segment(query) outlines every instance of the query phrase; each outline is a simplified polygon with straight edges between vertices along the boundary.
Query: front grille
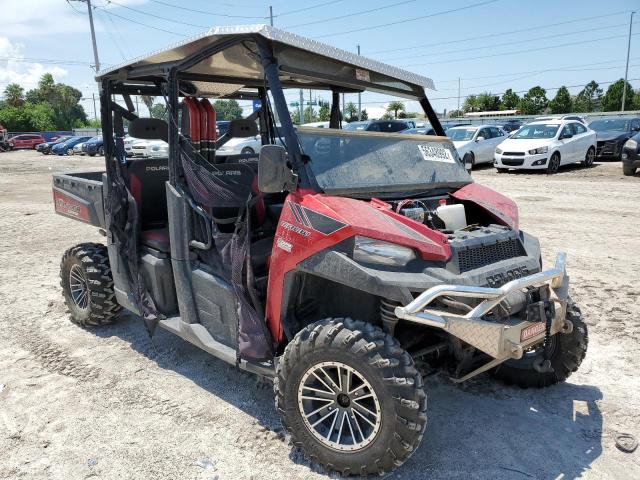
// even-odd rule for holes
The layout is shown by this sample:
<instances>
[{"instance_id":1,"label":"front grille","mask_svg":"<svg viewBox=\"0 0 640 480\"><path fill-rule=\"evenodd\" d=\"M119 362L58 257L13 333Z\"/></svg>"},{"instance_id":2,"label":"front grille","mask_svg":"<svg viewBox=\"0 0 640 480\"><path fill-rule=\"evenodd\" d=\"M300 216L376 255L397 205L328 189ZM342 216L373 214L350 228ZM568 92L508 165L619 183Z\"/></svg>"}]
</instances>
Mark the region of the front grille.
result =
<instances>
[{"instance_id":1,"label":"front grille","mask_svg":"<svg viewBox=\"0 0 640 480\"><path fill-rule=\"evenodd\" d=\"M503 155L508 156L523 156L526 154L523 152L503 152Z\"/></svg>"},{"instance_id":2,"label":"front grille","mask_svg":"<svg viewBox=\"0 0 640 480\"><path fill-rule=\"evenodd\" d=\"M524 159L520 159L504 158L504 156L501 161L503 165L512 166L518 166L523 165L524 161Z\"/></svg>"},{"instance_id":3,"label":"front grille","mask_svg":"<svg viewBox=\"0 0 640 480\"><path fill-rule=\"evenodd\" d=\"M462 248L458 250L458 262L460 272L464 272L492 264L499 261L526 255L526 253L518 239L513 238L507 240L499 241L493 244L474 246L466 248Z\"/></svg>"}]
</instances>

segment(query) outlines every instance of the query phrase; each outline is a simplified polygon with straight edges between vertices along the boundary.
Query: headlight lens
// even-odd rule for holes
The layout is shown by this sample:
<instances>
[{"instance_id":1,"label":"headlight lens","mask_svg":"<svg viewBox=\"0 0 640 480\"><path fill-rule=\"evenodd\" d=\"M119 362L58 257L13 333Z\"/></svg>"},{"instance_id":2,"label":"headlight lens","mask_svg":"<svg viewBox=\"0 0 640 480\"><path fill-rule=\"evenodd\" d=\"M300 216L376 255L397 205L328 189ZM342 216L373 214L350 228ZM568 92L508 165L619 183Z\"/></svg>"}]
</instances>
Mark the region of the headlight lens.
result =
<instances>
[{"instance_id":1,"label":"headlight lens","mask_svg":"<svg viewBox=\"0 0 640 480\"><path fill-rule=\"evenodd\" d=\"M366 237L356 236L353 258L356 262L373 263L391 266L405 266L410 261L416 258L414 251L409 248L391 243Z\"/></svg>"},{"instance_id":2,"label":"headlight lens","mask_svg":"<svg viewBox=\"0 0 640 480\"><path fill-rule=\"evenodd\" d=\"M632 150L636 150L638 146L638 142L632 138L629 138L625 144L625 147Z\"/></svg>"},{"instance_id":3,"label":"headlight lens","mask_svg":"<svg viewBox=\"0 0 640 480\"><path fill-rule=\"evenodd\" d=\"M535 149L527 151L531 155L547 153L548 151L548 147L546 146Z\"/></svg>"},{"instance_id":4,"label":"headlight lens","mask_svg":"<svg viewBox=\"0 0 640 480\"><path fill-rule=\"evenodd\" d=\"M504 151L499 148L496 148L495 153L498 154L502 154L503 152Z\"/></svg>"}]
</instances>

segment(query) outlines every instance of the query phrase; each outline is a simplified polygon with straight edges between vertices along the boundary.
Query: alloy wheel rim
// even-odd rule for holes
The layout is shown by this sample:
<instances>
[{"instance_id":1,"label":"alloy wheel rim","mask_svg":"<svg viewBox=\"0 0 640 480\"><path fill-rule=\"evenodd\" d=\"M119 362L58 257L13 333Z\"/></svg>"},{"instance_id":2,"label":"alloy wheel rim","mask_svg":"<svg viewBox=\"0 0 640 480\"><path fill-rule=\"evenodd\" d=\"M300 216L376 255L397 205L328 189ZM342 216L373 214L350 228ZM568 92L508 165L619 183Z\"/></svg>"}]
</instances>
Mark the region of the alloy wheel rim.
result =
<instances>
[{"instance_id":1,"label":"alloy wheel rim","mask_svg":"<svg viewBox=\"0 0 640 480\"><path fill-rule=\"evenodd\" d=\"M589 150L587 153L586 163L588 167L589 166L592 165L594 161L595 154L593 150Z\"/></svg>"},{"instance_id":2,"label":"alloy wheel rim","mask_svg":"<svg viewBox=\"0 0 640 480\"><path fill-rule=\"evenodd\" d=\"M86 309L89 304L89 292L86 275L79 265L73 265L70 270L69 275L69 285L72 299L75 305L81 309Z\"/></svg>"},{"instance_id":3,"label":"alloy wheel rim","mask_svg":"<svg viewBox=\"0 0 640 480\"><path fill-rule=\"evenodd\" d=\"M550 171L554 172L558 171L559 167L560 159L556 156L551 160Z\"/></svg>"},{"instance_id":4,"label":"alloy wheel rim","mask_svg":"<svg viewBox=\"0 0 640 480\"><path fill-rule=\"evenodd\" d=\"M355 451L366 447L375 439L381 425L381 409L377 395L369 382L355 369L341 362L323 362L312 366L305 373L300 382L298 392L298 404L300 412L306 426L313 436L324 445L337 451Z\"/></svg>"}]
</instances>

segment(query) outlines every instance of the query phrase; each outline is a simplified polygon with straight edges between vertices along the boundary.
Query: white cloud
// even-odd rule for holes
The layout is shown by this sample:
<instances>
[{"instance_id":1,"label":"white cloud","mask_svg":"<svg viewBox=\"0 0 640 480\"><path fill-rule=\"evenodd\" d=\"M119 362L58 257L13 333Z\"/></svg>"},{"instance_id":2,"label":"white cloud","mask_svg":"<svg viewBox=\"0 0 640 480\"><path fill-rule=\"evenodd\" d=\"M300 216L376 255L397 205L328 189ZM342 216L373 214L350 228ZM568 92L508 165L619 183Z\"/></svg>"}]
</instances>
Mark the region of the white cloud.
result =
<instances>
[{"instance_id":1,"label":"white cloud","mask_svg":"<svg viewBox=\"0 0 640 480\"><path fill-rule=\"evenodd\" d=\"M13 43L6 37L0 37L0 90L1 92L8 83L17 83L23 86L27 90L35 87L44 73L51 73L57 82L69 73L66 69L56 66L46 66L42 63L26 61L24 53L25 46L19 43Z\"/></svg>"}]
</instances>

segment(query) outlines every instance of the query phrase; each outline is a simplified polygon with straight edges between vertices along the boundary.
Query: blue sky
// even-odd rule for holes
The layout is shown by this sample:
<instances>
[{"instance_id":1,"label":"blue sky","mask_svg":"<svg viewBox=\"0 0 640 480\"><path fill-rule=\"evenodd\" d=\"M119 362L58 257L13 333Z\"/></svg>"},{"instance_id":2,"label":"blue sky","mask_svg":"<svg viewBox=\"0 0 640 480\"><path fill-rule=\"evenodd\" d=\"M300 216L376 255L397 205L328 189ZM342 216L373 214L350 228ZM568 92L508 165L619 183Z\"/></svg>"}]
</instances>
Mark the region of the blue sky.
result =
<instances>
[{"instance_id":1,"label":"blue sky","mask_svg":"<svg viewBox=\"0 0 640 480\"><path fill-rule=\"evenodd\" d=\"M206 26L268 22L269 5L273 6L275 26L352 51L360 44L362 54L433 78L437 91L428 92L437 111L456 109L459 76L462 96L483 91L499 94L509 87L517 91L537 85L547 88L549 98L555 94L554 86L568 85L573 94L592 78L602 84L621 78L624 74L630 11L636 9L631 47L629 79L640 79L640 2L636 0L574 0L562 2L547 0L459 0L446 2L419 0L371 0L364 2L341 0L260 1L256 0L93 0L100 60L103 65L120 63L125 59L147 53L204 30ZM12 80L31 88L43 72L51 70L56 80L74 85L89 99L97 90L90 65L93 61L86 4L77 1L53 0L0 0L3 23L0 32L0 91ZM372 94L363 96L364 107L373 112L380 111L387 97ZM89 116L93 114L92 101L83 102ZM633 88L640 88L640 80L631 80ZM292 91L291 100L298 96Z\"/></svg>"}]
</instances>

